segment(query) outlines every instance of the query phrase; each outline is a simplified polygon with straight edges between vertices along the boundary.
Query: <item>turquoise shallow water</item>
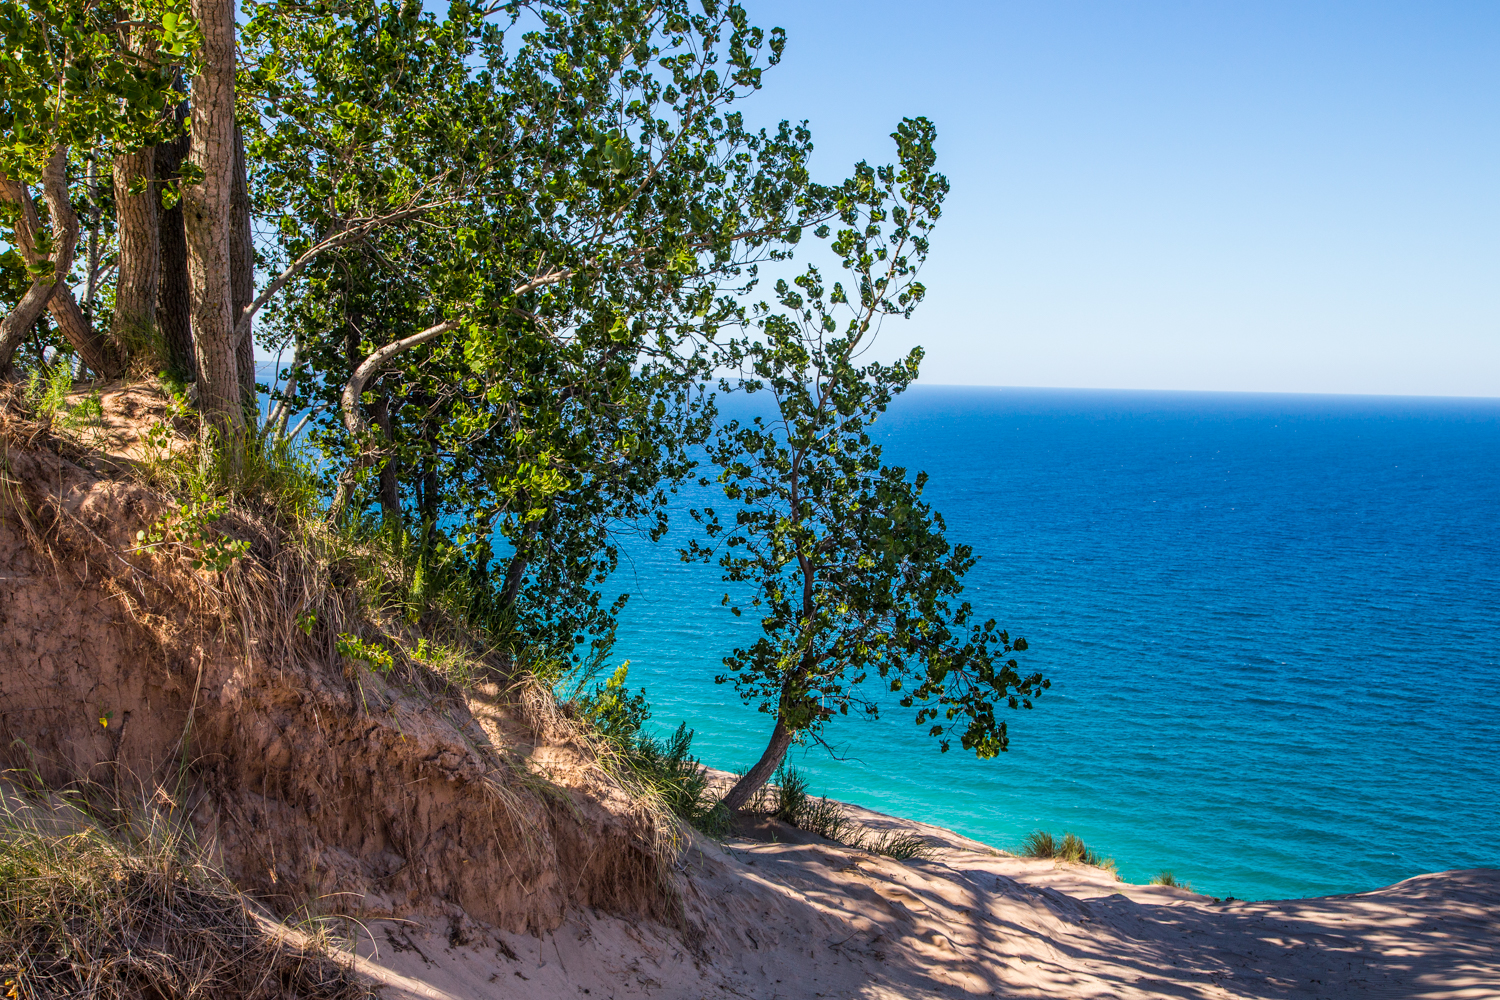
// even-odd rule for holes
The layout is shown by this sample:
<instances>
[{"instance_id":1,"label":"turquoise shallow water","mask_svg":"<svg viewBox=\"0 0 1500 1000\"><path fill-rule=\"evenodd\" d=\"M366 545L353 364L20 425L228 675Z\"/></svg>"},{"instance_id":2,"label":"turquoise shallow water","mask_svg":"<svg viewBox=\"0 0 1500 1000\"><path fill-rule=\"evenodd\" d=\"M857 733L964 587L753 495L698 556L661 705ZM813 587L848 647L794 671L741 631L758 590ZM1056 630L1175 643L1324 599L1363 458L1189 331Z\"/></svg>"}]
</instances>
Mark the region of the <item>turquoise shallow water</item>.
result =
<instances>
[{"instance_id":1,"label":"turquoise shallow water","mask_svg":"<svg viewBox=\"0 0 1500 1000\"><path fill-rule=\"evenodd\" d=\"M1016 845L1031 828L1074 832L1115 861L1130 882L1168 868L1208 893L1254 899L1359 891L1446 867L1500 866L1500 653L1500 401L917 387L880 424L888 460L932 473L927 496L983 558L969 579L972 602L1030 640L1026 664L1046 671L1055 685L1034 711L1011 714L1012 751L990 762L938 752L897 706L876 722L846 721L828 733L838 757L821 747L793 751L817 792L947 826L1001 847ZM750 764L763 748L771 720L740 705L731 687L711 683L722 655L757 629L718 604L724 589L713 568L680 564L670 544L631 543L617 585L631 593L615 654L631 660L631 684L646 687L661 729L686 719L705 763L728 768Z\"/></svg>"}]
</instances>

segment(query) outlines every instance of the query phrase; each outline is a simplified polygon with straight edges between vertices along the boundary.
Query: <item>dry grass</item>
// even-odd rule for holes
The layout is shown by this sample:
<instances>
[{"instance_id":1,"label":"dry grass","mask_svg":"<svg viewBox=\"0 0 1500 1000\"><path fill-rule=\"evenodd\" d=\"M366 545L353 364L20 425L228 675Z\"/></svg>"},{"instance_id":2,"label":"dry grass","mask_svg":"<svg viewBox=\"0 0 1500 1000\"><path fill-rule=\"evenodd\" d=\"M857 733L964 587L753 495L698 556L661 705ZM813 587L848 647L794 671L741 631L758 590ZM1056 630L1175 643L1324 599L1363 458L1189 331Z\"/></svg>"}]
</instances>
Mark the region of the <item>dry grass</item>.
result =
<instances>
[{"instance_id":1,"label":"dry grass","mask_svg":"<svg viewBox=\"0 0 1500 1000\"><path fill-rule=\"evenodd\" d=\"M289 931L253 914L229 881L190 849L191 845L158 818L128 830L106 830L77 809L0 793L0 987L9 1000L40 998L211 998L218 999L301 997L313 1000L351 1000L374 995L316 939Z\"/></svg>"}]
</instances>

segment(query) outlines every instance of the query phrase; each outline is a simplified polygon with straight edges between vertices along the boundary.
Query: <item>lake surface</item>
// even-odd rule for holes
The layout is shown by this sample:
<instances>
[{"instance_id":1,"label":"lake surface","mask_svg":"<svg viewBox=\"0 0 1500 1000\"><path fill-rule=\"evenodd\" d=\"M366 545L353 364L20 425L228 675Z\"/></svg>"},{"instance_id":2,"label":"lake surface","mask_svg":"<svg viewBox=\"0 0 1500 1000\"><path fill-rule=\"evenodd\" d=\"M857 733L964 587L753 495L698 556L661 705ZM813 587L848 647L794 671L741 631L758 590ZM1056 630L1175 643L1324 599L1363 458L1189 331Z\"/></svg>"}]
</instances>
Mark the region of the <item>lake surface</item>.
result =
<instances>
[{"instance_id":1,"label":"lake surface","mask_svg":"<svg viewBox=\"0 0 1500 1000\"><path fill-rule=\"evenodd\" d=\"M1000 847L1015 847L1031 829L1076 833L1138 883L1165 869L1212 895L1259 899L1358 891L1441 869L1500 865L1500 400L915 387L877 425L889 462L932 474L926 496L946 518L951 539L971 543L982 560L969 577L969 599L1032 644L1022 666L1043 670L1054 684L1033 711L1010 713L1011 751L989 762L938 749L895 704L877 721L839 720L827 735L834 748L793 748L793 762L811 774L815 792L949 827ZM680 563L672 542L630 544L617 584L632 593L614 653L631 661L631 686L646 688L661 730L687 720L704 763L723 768L747 767L762 751L772 723L712 680L725 653L756 635L757 623L729 616L716 568Z\"/></svg>"}]
</instances>

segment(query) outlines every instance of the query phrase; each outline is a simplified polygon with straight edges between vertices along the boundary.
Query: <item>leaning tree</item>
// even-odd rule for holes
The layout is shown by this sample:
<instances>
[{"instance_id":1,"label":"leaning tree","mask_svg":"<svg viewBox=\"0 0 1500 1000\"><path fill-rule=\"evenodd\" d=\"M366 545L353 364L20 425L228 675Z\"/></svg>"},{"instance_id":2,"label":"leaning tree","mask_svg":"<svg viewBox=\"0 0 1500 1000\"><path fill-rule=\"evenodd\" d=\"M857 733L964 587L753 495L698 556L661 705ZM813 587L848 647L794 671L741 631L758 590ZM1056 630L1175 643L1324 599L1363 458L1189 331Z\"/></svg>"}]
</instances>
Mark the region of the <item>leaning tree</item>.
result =
<instances>
[{"instance_id":1,"label":"leaning tree","mask_svg":"<svg viewBox=\"0 0 1500 1000\"><path fill-rule=\"evenodd\" d=\"M777 768L795 739L817 737L832 720L852 710L878 716L882 690L897 698L947 751L952 736L982 759L1007 750L1007 724L995 714L1000 706L1027 707L1050 684L1038 673L1023 674L1012 653L1028 647L961 601L963 577L976 561L970 547L949 543L943 519L921 498L927 476L885 464L871 433L878 416L917 378L921 349L894 364L860 363L885 318L910 316L926 291L916 278L949 184L935 169L935 128L925 119L905 120L896 132L897 163L873 169L862 162L837 193L835 224L816 230L847 273L846 282L826 283L817 267L775 287L781 311L760 308L757 335L737 342L730 356L744 369L739 386L771 397L766 414L724 423L708 450L732 510L695 509L709 542L691 541L681 555L688 560L717 561L727 582L751 586L749 609L760 614L760 638L728 656L719 683L733 682L744 700L775 719L766 750L722 800L731 811L744 807Z\"/></svg>"}]
</instances>

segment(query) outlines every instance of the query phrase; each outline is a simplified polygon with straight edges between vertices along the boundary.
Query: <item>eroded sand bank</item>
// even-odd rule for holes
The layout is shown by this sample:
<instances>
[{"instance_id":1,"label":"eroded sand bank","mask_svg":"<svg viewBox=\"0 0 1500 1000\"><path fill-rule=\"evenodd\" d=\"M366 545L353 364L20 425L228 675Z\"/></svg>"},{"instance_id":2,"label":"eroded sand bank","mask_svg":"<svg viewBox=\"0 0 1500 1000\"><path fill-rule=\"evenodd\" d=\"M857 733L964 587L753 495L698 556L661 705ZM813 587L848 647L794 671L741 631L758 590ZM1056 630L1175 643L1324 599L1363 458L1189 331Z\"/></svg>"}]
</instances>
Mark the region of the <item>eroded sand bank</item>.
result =
<instances>
[{"instance_id":1,"label":"eroded sand bank","mask_svg":"<svg viewBox=\"0 0 1500 1000\"><path fill-rule=\"evenodd\" d=\"M791 998L821 997L897 998L986 996L1036 998L1149 997L1500 998L1500 870L1481 869L1420 876L1374 892L1293 901L1220 903L1182 889L1122 884L1096 868L1009 857L951 832L850 807L852 817L873 829L915 830L939 846L933 859L902 863L854 850L767 820L722 845L699 837L684 857L686 931L577 911L556 933L539 938L447 925L373 924L359 951L392 997Z\"/></svg>"}]
</instances>

